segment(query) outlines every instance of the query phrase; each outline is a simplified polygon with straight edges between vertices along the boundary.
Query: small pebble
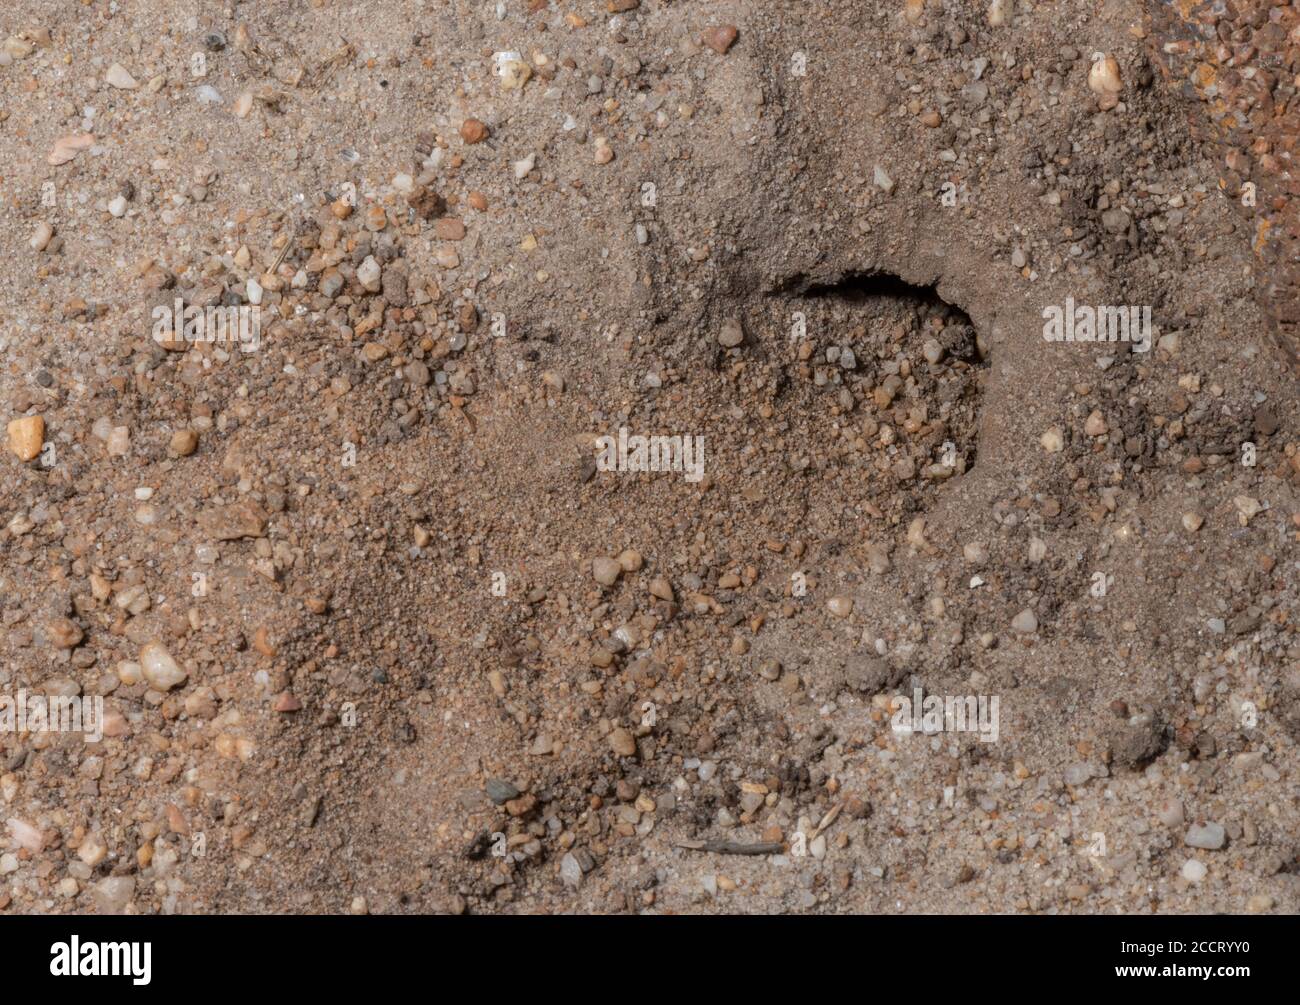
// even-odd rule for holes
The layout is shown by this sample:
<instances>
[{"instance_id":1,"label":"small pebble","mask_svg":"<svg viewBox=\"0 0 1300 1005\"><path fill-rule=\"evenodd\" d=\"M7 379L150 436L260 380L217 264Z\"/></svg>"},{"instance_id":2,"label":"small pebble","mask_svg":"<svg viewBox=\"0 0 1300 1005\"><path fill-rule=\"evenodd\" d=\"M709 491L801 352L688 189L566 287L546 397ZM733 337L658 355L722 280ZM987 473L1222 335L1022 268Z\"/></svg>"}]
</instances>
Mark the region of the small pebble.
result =
<instances>
[{"instance_id":1,"label":"small pebble","mask_svg":"<svg viewBox=\"0 0 1300 1005\"><path fill-rule=\"evenodd\" d=\"M75 159L82 151L90 148L94 143L93 135L86 133L64 136L57 140L47 158L47 163L53 166L59 166Z\"/></svg>"},{"instance_id":2,"label":"small pebble","mask_svg":"<svg viewBox=\"0 0 1300 1005\"><path fill-rule=\"evenodd\" d=\"M1193 824L1188 830L1184 839L1185 844L1191 847L1209 850L1218 850L1224 847L1226 840L1225 828L1220 824L1219 823Z\"/></svg>"},{"instance_id":3,"label":"small pebble","mask_svg":"<svg viewBox=\"0 0 1300 1005\"><path fill-rule=\"evenodd\" d=\"M29 246L36 252L43 252L48 246L53 238L54 228L48 222L42 221L37 226L32 236L29 241Z\"/></svg>"},{"instance_id":4,"label":"small pebble","mask_svg":"<svg viewBox=\"0 0 1300 1005\"><path fill-rule=\"evenodd\" d=\"M1036 615L1032 609L1026 608L1017 614L1013 619L1011 623L1012 629L1021 634L1030 634L1036 632L1038 628L1038 620Z\"/></svg>"},{"instance_id":5,"label":"small pebble","mask_svg":"<svg viewBox=\"0 0 1300 1005\"><path fill-rule=\"evenodd\" d=\"M105 74L105 81L113 87L118 89L129 90L137 88L138 84L129 72L118 63L113 63Z\"/></svg>"},{"instance_id":6,"label":"small pebble","mask_svg":"<svg viewBox=\"0 0 1300 1005\"><path fill-rule=\"evenodd\" d=\"M188 428L183 428L175 431L172 435L169 446L171 451L178 456L188 456L193 454L198 444L199 437L195 430Z\"/></svg>"},{"instance_id":7,"label":"small pebble","mask_svg":"<svg viewBox=\"0 0 1300 1005\"><path fill-rule=\"evenodd\" d=\"M379 292L381 286L382 268L372 254L366 257L356 272L357 281L369 292Z\"/></svg>"},{"instance_id":8,"label":"small pebble","mask_svg":"<svg viewBox=\"0 0 1300 1005\"><path fill-rule=\"evenodd\" d=\"M1106 55L1092 64L1088 76L1088 85L1090 89L1099 94L1118 94L1122 89L1122 85L1118 63L1113 56Z\"/></svg>"},{"instance_id":9,"label":"small pebble","mask_svg":"<svg viewBox=\"0 0 1300 1005\"><path fill-rule=\"evenodd\" d=\"M180 667L162 644L158 642L150 642L143 646L140 652L139 663L145 680L158 691L168 691L181 684L187 679L187 673Z\"/></svg>"},{"instance_id":10,"label":"small pebble","mask_svg":"<svg viewBox=\"0 0 1300 1005\"><path fill-rule=\"evenodd\" d=\"M738 35L738 30L735 25L725 24L707 29L701 37L701 42L720 55L725 54L734 43Z\"/></svg>"},{"instance_id":11,"label":"small pebble","mask_svg":"<svg viewBox=\"0 0 1300 1005\"><path fill-rule=\"evenodd\" d=\"M1204 879L1207 874L1207 869L1204 864L1194 859L1188 859L1185 863L1181 871L1181 875L1190 882L1199 883Z\"/></svg>"},{"instance_id":12,"label":"small pebble","mask_svg":"<svg viewBox=\"0 0 1300 1005\"><path fill-rule=\"evenodd\" d=\"M635 739L627 729L618 726L610 733L610 744L612 749L617 756L629 757L635 755L637 751Z\"/></svg>"},{"instance_id":13,"label":"small pebble","mask_svg":"<svg viewBox=\"0 0 1300 1005\"><path fill-rule=\"evenodd\" d=\"M739 319L729 317L723 324L717 337L719 344L726 348L734 348L740 346L745 338L742 324Z\"/></svg>"},{"instance_id":14,"label":"small pebble","mask_svg":"<svg viewBox=\"0 0 1300 1005\"><path fill-rule=\"evenodd\" d=\"M854 602L852 598L843 595L830 598L827 603L828 609L833 616L840 618L846 618L852 613L854 606Z\"/></svg>"},{"instance_id":15,"label":"small pebble","mask_svg":"<svg viewBox=\"0 0 1300 1005\"><path fill-rule=\"evenodd\" d=\"M1094 776L1094 771L1091 765L1083 762L1077 762L1068 766L1065 770L1063 777L1066 784L1072 786L1079 786L1084 784Z\"/></svg>"},{"instance_id":16,"label":"small pebble","mask_svg":"<svg viewBox=\"0 0 1300 1005\"><path fill-rule=\"evenodd\" d=\"M23 462L30 461L39 455L43 447L45 426L43 417L37 415L23 417L10 421L7 427L8 441L11 452Z\"/></svg>"},{"instance_id":17,"label":"small pebble","mask_svg":"<svg viewBox=\"0 0 1300 1005\"><path fill-rule=\"evenodd\" d=\"M1014 5L1014 0L991 0L988 9L987 19L991 27L1001 27L1010 23L1013 15Z\"/></svg>"},{"instance_id":18,"label":"small pebble","mask_svg":"<svg viewBox=\"0 0 1300 1005\"><path fill-rule=\"evenodd\" d=\"M599 557L592 560L592 574L597 583L603 586L610 587L616 583L624 571L622 566L617 560L606 557Z\"/></svg>"},{"instance_id":19,"label":"small pebble","mask_svg":"<svg viewBox=\"0 0 1300 1005\"><path fill-rule=\"evenodd\" d=\"M501 805L520 796L521 792L516 786L507 780L499 778L490 778L485 784L485 792L494 804Z\"/></svg>"}]
</instances>

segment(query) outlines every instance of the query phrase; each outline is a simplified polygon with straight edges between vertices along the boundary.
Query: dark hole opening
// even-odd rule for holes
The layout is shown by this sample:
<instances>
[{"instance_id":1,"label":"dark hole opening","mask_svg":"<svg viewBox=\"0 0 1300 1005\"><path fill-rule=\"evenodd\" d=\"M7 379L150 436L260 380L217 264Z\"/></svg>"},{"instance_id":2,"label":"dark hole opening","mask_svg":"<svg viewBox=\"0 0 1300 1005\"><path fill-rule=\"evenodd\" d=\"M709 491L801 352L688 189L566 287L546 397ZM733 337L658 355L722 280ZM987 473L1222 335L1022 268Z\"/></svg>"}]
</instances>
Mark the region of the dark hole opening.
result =
<instances>
[{"instance_id":1,"label":"dark hole opening","mask_svg":"<svg viewBox=\"0 0 1300 1005\"><path fill-rule=\"evenodd\" d=\"M835 298L858 304L879 298L908 300L922 303L928 306L943 306L950 310L961 311L957 307L943 300L939 295L935 286L921 286L912 284L893 274L885 272L850 272L828 283L802 283L802 289L796 288L797 295L810 298Z\"/></svg>"}]
</instances>

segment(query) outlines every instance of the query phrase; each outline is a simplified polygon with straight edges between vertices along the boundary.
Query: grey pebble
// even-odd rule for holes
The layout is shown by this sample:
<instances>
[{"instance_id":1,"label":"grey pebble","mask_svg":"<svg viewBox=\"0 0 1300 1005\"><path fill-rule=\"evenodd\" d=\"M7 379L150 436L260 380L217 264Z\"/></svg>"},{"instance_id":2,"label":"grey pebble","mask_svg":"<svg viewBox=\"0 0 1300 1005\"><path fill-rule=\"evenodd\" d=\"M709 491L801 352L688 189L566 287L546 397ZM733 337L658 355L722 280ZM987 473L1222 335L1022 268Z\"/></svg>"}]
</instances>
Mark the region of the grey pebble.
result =
<instances>
[{"instance_id":1,"label":"grey pebble","mask_svg":"<svg viewBox=\"0 0 1300 1005\"><path fill-rule=\"evenodd\" d=\"M1067 785L1076 786L1082 785L1091 779L1094 773L1091 765L1084 762L1077 762L1065 768L1064 780Z\"/></svg>"},{"instance_id":2,"label":"grey pebble","mask_svg":"<svg viewBox=\"0 0 1300 1005\"><path fill-rule=\"evenodd\" d=\"M1209 850L1218 850L1224 847L1226 836L1224 826L1212 822L1201 825L1193 824L1188 830L1184 840L1187 846Z\"/></svg>"},{"instance_id":3,"label":"grey pebble","mask_svg":"<svg viewBox=\"0 0 1300 1005\"><path fill-rule=\"evenodd\" d=\"M521 793L519 789L509 781L498 778L491 778L485 784L485 792L495 805L501 805L508 801L519 797Z\"/></svg>"}]
</instances>

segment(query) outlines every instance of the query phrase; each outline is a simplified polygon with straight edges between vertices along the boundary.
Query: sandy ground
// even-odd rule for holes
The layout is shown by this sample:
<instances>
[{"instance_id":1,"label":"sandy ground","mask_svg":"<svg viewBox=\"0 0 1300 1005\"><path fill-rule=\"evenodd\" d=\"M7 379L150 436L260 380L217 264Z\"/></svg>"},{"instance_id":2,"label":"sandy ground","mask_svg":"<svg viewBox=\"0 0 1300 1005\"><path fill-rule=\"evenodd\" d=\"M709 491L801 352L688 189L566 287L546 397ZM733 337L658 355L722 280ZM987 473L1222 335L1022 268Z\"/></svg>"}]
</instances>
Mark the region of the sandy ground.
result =
<instances>
[{"instance_id":1,"label":"sandy ground","mask_svg":"<svg viewBox=\"0 0 1300 1005\"><path fill-rule=\"evenodd\" d=\"M1285 227L1290 154L1255 132L1224 140L1203 127L1224 89L1199 102L1162 59L1168 9L1131 3L464 2L425 0L201 3L11 0L0 13L0 351L6 443L0 499L0 911L53 912L812 912L1295 912L1300 906L1300 642L1296 636L1299 447L1275 238ZM105 710L98 736L4 725L21 692ZM1047 341L1049 320L1133 306L1131 341ZM250 323L242 343L158 329L178 302ZM1270 71L1269 109L1295 109L1295 65L1260 41L1252 58ZM1228 51L1278 23L1228 23Z\"/></svg>"}]
</instances>

